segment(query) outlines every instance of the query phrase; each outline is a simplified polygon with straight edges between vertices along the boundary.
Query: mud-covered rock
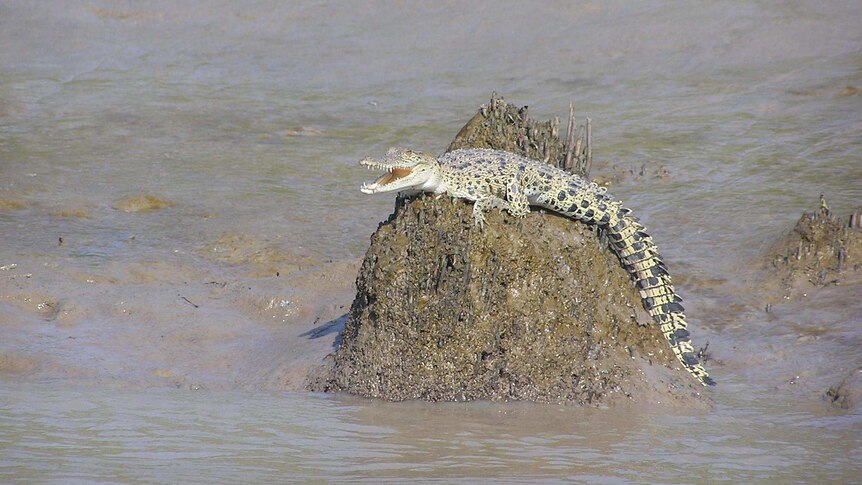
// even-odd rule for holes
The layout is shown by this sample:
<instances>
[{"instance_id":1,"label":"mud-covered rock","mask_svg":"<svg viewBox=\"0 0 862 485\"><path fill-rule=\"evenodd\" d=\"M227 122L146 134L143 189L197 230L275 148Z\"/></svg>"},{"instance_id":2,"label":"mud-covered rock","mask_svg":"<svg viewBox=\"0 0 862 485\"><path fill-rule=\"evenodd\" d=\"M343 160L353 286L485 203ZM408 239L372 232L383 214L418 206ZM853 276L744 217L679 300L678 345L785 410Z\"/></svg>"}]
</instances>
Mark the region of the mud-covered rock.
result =
<instances>
[{"instance_id":1,"label":"mud-covered rock","mask_svg":"<svg viewBox=\"0 0 862 485\"><path fill-rule=\"evenodd\" d=\"M839 409L856 409L862 402L862 368L854 371L852 374L835 385L826 390L823 397L829 403Z\"/></svg>"},{"instance_id":2,"label":"mud-covered rock","mask_svg":"<svg viewBox=\"0 0 862 485\"><path fill-rule=\"evenodd\" d=\"M592 157L590 120L588 118L584 125L578 126L575 120L573 107L570 110L566 130L561 139L560 134L559 118L542 122L531 119L527 114L528 106L518 107L505 101L494 93L489 103L480 107L477 113L462 128L447 149L447 152L465 148L484 148L507 151L535 160L543 161L567 170L585 178L589 173Z\"/></svg>"},{"instance_id":3,"label":"mud-covered rock","mask_svg":"<svg viewBox=\"0 0 862 485\"><path fill-rule=\"evenodd\" d=\"M857 211L846 219L835 217L821 197L821 209L811 212L805 211L792 230L778 241L768 252L768 265L779 278L786 289L791 290L807 282L817 286L824 286L841 282L849 275L854 274L858 275L862 262L862 232L860 220L861 214Z\"/></svg>"},{"instance_id":4,"label":"mud-covered rock","mask_svg":"<svg viewBox=\"0 0 862 485\"><path fill-rule=\"evenodd\" d=\"M342 343L321 371L311 378L308 388L319 391L342 391L383 399L468 400L483 399L606 404L627 401L706 406L698 392L702 388L680 367L658 328L651 324L625 271L588 226L548 213L535 211L523 220L492 210L482 231L472 223L472 204L459 200L422 195L414 199L398 199L395 212L374 234L357 280L357 293L342 335Z\"/></svg>"}]
</instances>

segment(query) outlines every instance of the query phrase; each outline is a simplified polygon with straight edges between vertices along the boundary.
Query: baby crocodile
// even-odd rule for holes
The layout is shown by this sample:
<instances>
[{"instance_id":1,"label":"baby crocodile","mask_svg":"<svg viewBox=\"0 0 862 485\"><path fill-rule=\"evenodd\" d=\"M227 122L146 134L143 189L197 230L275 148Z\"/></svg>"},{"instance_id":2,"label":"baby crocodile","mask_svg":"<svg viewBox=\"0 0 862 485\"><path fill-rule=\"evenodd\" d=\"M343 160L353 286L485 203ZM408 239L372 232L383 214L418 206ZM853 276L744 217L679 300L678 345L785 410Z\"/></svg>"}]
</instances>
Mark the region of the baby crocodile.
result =
<instances>
[{"instance_id":1,"label":"baby crocodile","mask_svg":"<svg viewBox=\"0 0 862 485\"><path fill-rule=\"evenodd\" d=\"M370 169L379 169L387 172L375 181L363 184L360 191L367 194L386 192L426 192L466 199L474 202L473 219L478 226L483 227L486 212L493 208L503 209L516 217L525 217L530 211L530 206L539 206L585 223L602 227L607 231L610 247L633 278L645 308L661 329L681 364L704 385L715 384L699 361L691 343L681 299L675 292L672 281L655 244L642 226L619 201L606 194L605 189L560 169L507 152L487 149L464 149L452 151L438 158L415 151L392 148L383 159L363 159L360 164Z\"/></svg>"}]
</instances>

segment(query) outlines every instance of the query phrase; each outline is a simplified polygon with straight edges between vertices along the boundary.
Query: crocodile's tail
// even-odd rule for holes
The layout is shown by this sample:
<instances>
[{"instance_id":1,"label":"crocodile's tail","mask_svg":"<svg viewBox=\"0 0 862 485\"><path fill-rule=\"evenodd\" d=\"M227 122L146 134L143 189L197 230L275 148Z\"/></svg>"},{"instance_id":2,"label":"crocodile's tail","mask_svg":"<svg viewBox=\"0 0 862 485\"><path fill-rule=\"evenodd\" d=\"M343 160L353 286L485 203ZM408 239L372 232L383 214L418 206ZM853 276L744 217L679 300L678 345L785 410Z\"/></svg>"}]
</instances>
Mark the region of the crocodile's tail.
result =
<instances>
[{"instance_id":1,"label":"crocodile's tail","mask_svg":"<svg viewBox=\"0 0 862 485\"><path fill-rule=\"evenodd\" d=\"M644 307L660 327L677 357L686 369L705 385L716 385L700 363L691 342L681 298L676 293L670 276L651 237L645 231L645 227L628 215L629 209L621 208L608 221L608 235L611 246L633 278L640 294Z\"/></svg>"},{"instance_id":2,"label":"crocodile's tail","mask_svg":"<svg viewBox=\"0 0 862 485\"><path fill-rule=\"evenodd\" d=\"M660 257L658 249L641 224L628 213L632 212L605 194L604 189L578 181L577 192L582 197L575 206L570 207L567 214L580 220L607 228L610 246L630 273L641 296L643 305L660 328L681 364L704 385L716 385L700 363L691 342L681 298L675 292L670 275Z\"/></svg>"}]
</instances>

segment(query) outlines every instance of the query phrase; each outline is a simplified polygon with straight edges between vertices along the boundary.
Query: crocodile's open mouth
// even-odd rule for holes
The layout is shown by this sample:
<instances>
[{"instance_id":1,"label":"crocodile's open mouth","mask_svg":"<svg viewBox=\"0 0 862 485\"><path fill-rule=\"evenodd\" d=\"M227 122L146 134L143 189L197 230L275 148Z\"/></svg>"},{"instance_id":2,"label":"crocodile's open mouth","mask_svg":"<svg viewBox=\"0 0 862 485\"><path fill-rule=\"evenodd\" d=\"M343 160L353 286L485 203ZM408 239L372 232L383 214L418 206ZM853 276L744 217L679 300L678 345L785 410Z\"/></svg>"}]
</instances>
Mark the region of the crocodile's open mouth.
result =
<instances>
[{"instance_id":1,"label":"crocodile's open mouth","mask_svg":"<svg viewBox=\"0 0 862 485\"><path fill-rule=\"evenodd\" d=\"M374 183L380 186L384 186L397 180L409 176L412 172L412 170L407 168L392 168L389 172L377 179Z\"/></svg>"},{"instance_id":2,"label":"crocodile's open mouth","mask_svg":"<svg viewBox=\"0 0 862 485\"><path fill-rule=\"evenodd\" d=\"M397 167L371 163L362 163L369 169L386 170L386 173L374 181L364 183L361 188L362 192L371 193L381 190L388 185L396 181L409 176L413 173L412 169L404 167Z\"/></svg>"}]
</instances>

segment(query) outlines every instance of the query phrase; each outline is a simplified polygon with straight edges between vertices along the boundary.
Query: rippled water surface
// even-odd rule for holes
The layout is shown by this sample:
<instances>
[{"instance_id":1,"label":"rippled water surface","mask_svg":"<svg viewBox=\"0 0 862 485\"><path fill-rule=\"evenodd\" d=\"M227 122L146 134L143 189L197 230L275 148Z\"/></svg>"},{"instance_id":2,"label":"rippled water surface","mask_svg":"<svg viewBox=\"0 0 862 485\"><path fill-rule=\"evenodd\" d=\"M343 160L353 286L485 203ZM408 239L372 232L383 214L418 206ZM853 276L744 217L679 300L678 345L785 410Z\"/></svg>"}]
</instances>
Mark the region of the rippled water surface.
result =
<instances>
[{"instance_id":1,"label":"rippled water surface","mask_svg":"<svg viewBox=\"0 0 862 485\"><path fill-rule=\"evenodd\" d=\"M4 424L0 437L4 450L0 463L0 478L66 483L70 480L157 483L171 482L236 483L354 479L400 482L407 480L471 481L482 478L527 483L554 481L685 483L724 482L736 483L768 479L778 483L803 482L851 482L859 458L859 421L852 424L840 418L819 416L783 406L766 408L768 413L734 410L738 402L723 403L710 415L665 415L550 406L481 403L461 404L380 403L350 398L300 394L251 394L148 390L117 392L105 389L70 389L55 385L11 389L5 385L0 411Z\"/></svg>"},{"instance_id":2,"label":"rippled water surface","mask_svg":"<svg viewBox=\"0 0 862 485\"><path fill-rule=\"evenodd\" d=\"M858 286L830 288L763 313L756 263L765 249L825 192L833 211L843 215L862 204L862 9L858 2L829 2L814 9L805 2L548 2L526 8L516 2L360 3L10 2L0 4L0 380L0 482L255 483L314 479L474 481L477 477L528 482L853 482L862 472L862 414L828 406L822 393L862 368L862 300ZM439 153L494 89L540 118L564 114L569 102L593 121L596 159L627 168L664 166L669 178L625 181L611 189L648 224L685 296L696 340L711 343L716 405L712 412L675 415L658 406L645 412L504 404L392 404L298 392L306 369L328 352L352 296L350 283L376 224L391 212L391 197L368 198L356 189L367 176L354 162L396 144ZM167 209L125 212L123 198L146 195L171 203Z\"/></svg>"}]
</instances>

